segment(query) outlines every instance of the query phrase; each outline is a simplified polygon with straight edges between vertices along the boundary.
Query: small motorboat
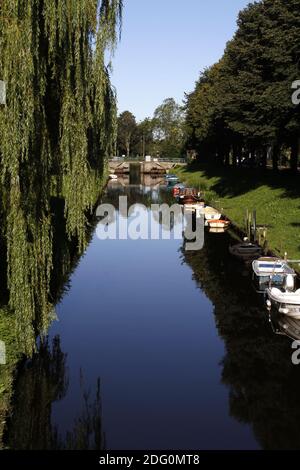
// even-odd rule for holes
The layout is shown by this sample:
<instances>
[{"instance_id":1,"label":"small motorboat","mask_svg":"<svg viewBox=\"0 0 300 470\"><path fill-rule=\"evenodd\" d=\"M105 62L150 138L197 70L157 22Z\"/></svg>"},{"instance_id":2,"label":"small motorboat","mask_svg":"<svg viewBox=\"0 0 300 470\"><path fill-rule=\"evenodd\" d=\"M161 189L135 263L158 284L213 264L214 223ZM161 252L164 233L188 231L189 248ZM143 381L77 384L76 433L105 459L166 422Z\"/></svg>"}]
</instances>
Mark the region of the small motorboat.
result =
<instances>
[{"instance_id":1,"label":"small motorboat","mask_svg":"<svg viewBox=\"0 0 300 470\"><path fill-rule=\"evenodd\" d=\"M200 203L195 203L191 204L184 204L183 207L184 213L192 212L192 213L196 215L196 218L199 218L204 216L203 209L204 211L204 204Z\"/></svg>"},{"instance_id":2,"label":"small motorboat","mask_svg":"<svg viewBox=\"0 0 300 470\"><path fill-rule=\"evenodd\" d=\"M300 289L295 291L295 277L291 274L287 274L284 283L283 290L276 287L271 287L266 289L267 297L267 302L266 300L267 307L270 311L274 307L280 313L288 316L298 320L300 319Z\"/></svg>"},{"instance_id":3,"label":"small motorboat","mask_svg":"<svg viewBox=\"0 0 300 470\"><path fill-rule=\"evenodd\" d=\"M278 321L278 326L281 333L282 334L284 334L290 338L296 340L300 340L300 321L290 317L282 315L280 319Z\"/></svg>"},{"instance_id":4,"label":"small motorboat","mask_svg":"<svg viewBox=\"0 0 300 470\"><path fill-rule=\"evenodd\" d=\"M180 192L178 196L178 202L182 204L192 204L200 202L204 204L204 200L200 192L198 192L193 188L185 188L180 191Z\"/></svg>"},{"instance_id":5,"label":"small motorboat","mask_svg":"<svg viewBox=\"0 0 300 470\"><path fill-rule=\"evenodd\" d=\"M253 273L253 280L258 293L264 293L267 288L274 287L284 287L286 278L289 273L291 276L296 277L296 273L288 264L285 260L279 258L273 257L262 257L253 261L252 265Z\"/></svg>"},{"instance_id":6,"label":"small motorboat","mask_svg":"<svg viewBox=\"0 0 300 470\"><path fill-rule=\"evenodd\" d=\"M249 242L248 238L244 238L244 242L238 243L229 247L229 251L231 255L242 260L246 261L253 260L256 258L260 257L262 254L263 250L259 245Z\"/></svg>"},{"instance_id":7,"label":"small motorboat","mask_svg":"<svg viewBox=\"0 0 300 470\"><path fill-rule=\"evenodd\" d=\"M109 174L109 179L112 180L117 180L118 178L119 177L115 174Z\"/></svg>"},{"instance_id":8,"label":"small motorboat","mask_svg":"<svg viewBox=\"0 0 300 470\"><path fill-rule=\"evenodd\" d=\"M178 198L180 195L181 191L185 189L185 188L184 184L180 183L179 184L175 184L175 186L173 188L173 197Z\"/></svg>"},{"instance_id":9,"label":"small motorboat","mask_svg":"<svg viewBox=\"0 0 300 470\"><path fill-rule=\"evenodd\" d=\"M230 221L224 219L220 219L218 220L207 220L208 225L210 228L223 229L228 228L230 224Z\"/></svg>"},{"instance_id":10,"label":"small motorboat","mask_svg":"<svg viewBox=\"0 0 300 470\"><path fill-rule=\"evenodd\" d=\"M176 175L172 174L167 174L165 177L166 181L169 182L178 182L179 180L179 179Z\"/></svg>"},{"instance_id":11,"label":"small motorboat","mask_svg":"<svg viewBox=\"0 0 300 470\"><path fill-rule=\"evenodd\" d=\"M214 234L218 233L217 234L223 233L222 234L226 232L226 229L224 228L209 228L209 233L216 233Z\"/></svg>"},{"instance_id":12,"label":"small motorboat","mask_svg":"<svg viewBox=\"0 0 300 470\"><path fill-rule=\"evenodd\" d=\"M209 206L205 206L204 211L204 215L206 220L209 221L216 220L220 220L222 216L222 215L218 210L214 208Z\"/></svg>"}]
</instances>

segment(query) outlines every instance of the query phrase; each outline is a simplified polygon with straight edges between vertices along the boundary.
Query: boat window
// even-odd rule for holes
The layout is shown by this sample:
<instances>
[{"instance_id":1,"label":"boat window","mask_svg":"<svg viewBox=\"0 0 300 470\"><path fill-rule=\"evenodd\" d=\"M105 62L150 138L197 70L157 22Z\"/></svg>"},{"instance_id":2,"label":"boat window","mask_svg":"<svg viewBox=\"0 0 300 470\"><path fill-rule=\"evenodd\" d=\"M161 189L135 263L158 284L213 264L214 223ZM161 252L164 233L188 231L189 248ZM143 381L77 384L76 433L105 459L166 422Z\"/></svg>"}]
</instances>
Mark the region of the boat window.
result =
<instances>
[{"instance_id":1,"label":"boat window","mask_svg":"<svg viewBox=\"0 0 300 470\"><path fill-rule=\"evenodd\" d=\"M282 265L278 264L259 264L259 268L266 268L271 270L276 269L282 269L283 267Z\"/></svg>"}]
</instances>

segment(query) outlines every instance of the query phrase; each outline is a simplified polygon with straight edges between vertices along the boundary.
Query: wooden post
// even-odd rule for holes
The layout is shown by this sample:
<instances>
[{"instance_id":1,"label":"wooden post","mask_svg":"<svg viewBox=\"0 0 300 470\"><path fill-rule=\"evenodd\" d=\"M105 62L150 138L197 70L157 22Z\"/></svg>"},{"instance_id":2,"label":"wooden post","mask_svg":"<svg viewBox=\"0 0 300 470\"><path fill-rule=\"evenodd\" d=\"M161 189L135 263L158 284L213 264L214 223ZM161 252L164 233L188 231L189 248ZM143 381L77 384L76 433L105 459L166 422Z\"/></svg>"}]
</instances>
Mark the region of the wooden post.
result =
<instances>
[{"instance_id":1,"label":"wooden post","mask_svg":"<svg viewBox=\"0 0 300 470\"><path fill-rule=\"evenodd\" d=\"M249 241L251 242L252 239L251 232L252 216L250 212L248 212L248 235L247 233Z\"/></svg>"},{"instance_id":2,"label":"wooden post","mask_svg":"<svg viewBox=\"0 0 300 470\"><path fill-rule=\"evenodd\" d=\"M252 225L253 229L253 241L256 242L257 240L257 232L256 234L257 229L256 214L256 210L253 211L253 217L252 215L253 221Z\"/></svg>"},{"instance_id":3,"label":"wooden post","mask_svg":"<svg viewBox=\"0 0 300 470\"><path fill-rule=\"evenodd\" d=\"M6 105L6 82L2 80L0 80L0 105Z\"/></svg>"},{"instance_id":4,"label":"wooden post","mask_svg":"<svg viewBox=\"0 0 300 470\"><path fill-rule=\"evenodd\" d=\"M265 239L263 247L263 250L264 254L267 254L268 250L268 243L267 239Z\"/></svg>"},{"instance_id":5,"label":"wooden post","mask_svg":"<svg viewBox=\"0 0 300 470\"><path fill-rule=\"evenodd\" d=\"M246 209L245 218L245 230L248 235L248 209Z\"/></svg>"}]
</instances>

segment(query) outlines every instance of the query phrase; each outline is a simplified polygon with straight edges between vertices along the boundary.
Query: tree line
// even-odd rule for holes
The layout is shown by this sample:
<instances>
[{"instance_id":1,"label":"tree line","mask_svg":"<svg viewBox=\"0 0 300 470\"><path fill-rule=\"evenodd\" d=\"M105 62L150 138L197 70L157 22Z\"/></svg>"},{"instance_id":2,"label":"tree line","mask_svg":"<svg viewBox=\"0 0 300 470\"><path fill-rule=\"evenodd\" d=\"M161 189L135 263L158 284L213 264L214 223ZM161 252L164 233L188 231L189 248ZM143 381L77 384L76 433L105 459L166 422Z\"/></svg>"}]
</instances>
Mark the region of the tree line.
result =
<instances>
[{"instance_id":1,"label":"tree line","mask_svg":"<svg viewBox=\"0 0 300 470\"><path fill-rule=\"evenodd\" d=\"M218 162L225 165L246 165L265 168L270 160L275 171L282 164L288 164L293 171L297 170L299 158L300 118L300 106L291 98L295 91L295 82L300 79L300 0L263 0L250 5L239 14L236 32L232 40L228 42L223 56L220 61L202 72L192 93L186 95L186 120L187 150L197 155L199 159Z\"/></svg>"},{"instance_id":2,"label":"tree line","mask_svg":"<svg viewBox=\"0 0 300 470\"><path fill-rule=\"evenodd\" d=\"M180 105L172 98L166 98L163 103L155 109L153 117L149 117L138 123L135 117L130 111L125 111L120 114L117 121L117 139L116 154L119 156L136 156L143 157L150 155L155 157L174 158L180 158L182 154L182 150L184 146L184 116L185 118L184 108Z\"/></svg>"}]
</instances>

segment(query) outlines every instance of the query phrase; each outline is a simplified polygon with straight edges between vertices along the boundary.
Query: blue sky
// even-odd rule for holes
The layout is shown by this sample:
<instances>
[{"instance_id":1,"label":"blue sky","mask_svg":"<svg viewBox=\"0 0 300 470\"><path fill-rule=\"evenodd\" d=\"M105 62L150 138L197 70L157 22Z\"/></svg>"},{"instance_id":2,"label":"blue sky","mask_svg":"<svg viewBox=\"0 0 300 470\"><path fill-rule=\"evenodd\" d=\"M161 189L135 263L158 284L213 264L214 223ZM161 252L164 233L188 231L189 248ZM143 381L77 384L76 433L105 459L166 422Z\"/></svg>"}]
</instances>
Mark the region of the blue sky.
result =
<instances>
[{"instance_id":1,"label":"blue sky","mask_svg":"<svg viewBox=\"0 0 300 470\"><path fill-rule=\"evenodd\" d=\"M238 12L248 4L248 0L125 0L122 38L113 59L113 67L112 82L117 89L119 112L129 109L139 120L152 115L155 109L165 98L173 97L181 103L185 93L192 90L201 70L219 60L223 53L227 41L231 39L236 29L236 21Z\"/></svg>"}]
</instances>

